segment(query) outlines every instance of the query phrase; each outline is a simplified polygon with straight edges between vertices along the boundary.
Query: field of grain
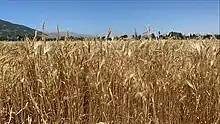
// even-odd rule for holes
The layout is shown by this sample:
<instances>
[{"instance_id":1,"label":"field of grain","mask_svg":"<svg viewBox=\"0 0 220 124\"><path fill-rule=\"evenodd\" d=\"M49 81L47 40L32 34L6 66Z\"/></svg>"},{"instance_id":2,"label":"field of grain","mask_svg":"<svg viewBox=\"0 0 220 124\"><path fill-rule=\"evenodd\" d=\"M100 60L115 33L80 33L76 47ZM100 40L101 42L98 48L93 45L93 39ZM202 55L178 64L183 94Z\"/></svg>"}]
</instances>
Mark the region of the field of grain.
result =
<instances>
[{"instance_id":1,"label":"field of grain","mask_svg":"<svg viewBox=\"0 0 220 124\"><path fill-rule=\"evenodd\" d=\"M162 40L160 41L111 41L97 42L93 41L67 42L38 42L0 43L0 120L1 124L53 124L95 124L101 122L108 124L220 124L220 40L190 40L186 41Z\"/></svg>"}]
</instances>

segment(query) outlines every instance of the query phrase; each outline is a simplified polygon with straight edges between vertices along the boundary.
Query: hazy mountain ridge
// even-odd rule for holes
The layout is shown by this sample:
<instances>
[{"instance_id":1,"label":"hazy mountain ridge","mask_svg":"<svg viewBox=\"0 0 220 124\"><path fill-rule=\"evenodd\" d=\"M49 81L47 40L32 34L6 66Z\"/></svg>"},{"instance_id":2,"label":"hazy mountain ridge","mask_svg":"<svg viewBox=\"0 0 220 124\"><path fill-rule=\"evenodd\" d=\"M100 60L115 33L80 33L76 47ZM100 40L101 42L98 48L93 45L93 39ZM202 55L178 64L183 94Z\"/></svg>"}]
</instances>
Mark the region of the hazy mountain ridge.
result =
<instances>
[{"instance_id":1,"label":"hazy mountain ridge","mask_svg":"<svg viewBox=\"0 0 220 124\"><path fill-rule=\"evenodd\" d=\"M0 19L0 39L1 41L8 40L14 40L14 41L18 40L22 40L26 36L33 38L33 37L35 34L35 29L33 29L24 25L23 25L12 23L11 22ZM83 34L73 32L69 32L69 36L77 37L92 38L100 36L104 36L104 34L96 36L95 35ZM46 37L49 38L57 38L58 35L56 31L48 32L50 31L46 32ZM59 37L65 37L67 32L62 30L61 30L59 34ZM184 36L186 36L185 35L181 33L175 32L172 31L172 32L169 32L168 34L173 32L174 33L174 35L176 35L175 33L180 34ZM41 37L42 33L41 31L38 31L38 37ZM218 34L216 34L217 39L220 39L220 35ZM196 37L197 35L194 36L194 34L191 36ZM133 35L129 35L130 37ZM113 34L112 35L113 37Z\"/></svg>"},{"instance_id":2,"label":"hazy mountain ridge","mask_svg":"<svg viewBox=\"0 0 220 124\"><path fill-rule=\"evenodd\" d=\"M78 37L94 37L94 36L86 34L82 34L73 32L69 32L69 36ZM57 35L57 32L46 32L46 34L50 37L54 37L52 38L57 37L58 33ZM60 38L61 37L65 37L67 32L63 31L62 31L60 32L59 33Z\"/></svg>"},{"instance_id":3,"label":"hazy mountain ridge","mask_svg":"<svg viewBox=\"0 0 220 124\"><path fill-rule=\"evenodd\" d=\"M35 31L35 29L33 29L24 25L23 25L12 23L11 22L0 19L0 37L15 38L16 38L20 36L22 37L27 36L32 36L33 38ZM69 36L80 37L92 37L92 35L81 34L73 32L69 32ZM53 38L57 37L57 32L46 32L47 37L49 38ZM66 32L62 31L61 31L59 35L62 37L62 36L66 36ZM40 31L38 31L38 36L41 36L42 34L42 32Z\"/></svg>"}]
</instances>

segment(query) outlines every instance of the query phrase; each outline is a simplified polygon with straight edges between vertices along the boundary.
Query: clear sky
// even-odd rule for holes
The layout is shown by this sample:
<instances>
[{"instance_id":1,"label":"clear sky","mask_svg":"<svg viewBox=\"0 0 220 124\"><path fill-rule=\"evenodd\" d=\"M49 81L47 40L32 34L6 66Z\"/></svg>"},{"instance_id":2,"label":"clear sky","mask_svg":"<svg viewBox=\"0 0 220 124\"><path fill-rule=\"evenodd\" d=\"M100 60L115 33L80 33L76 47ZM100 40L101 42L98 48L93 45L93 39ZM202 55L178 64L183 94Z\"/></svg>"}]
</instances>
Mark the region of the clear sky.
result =
<instances>
[{"instance_id":1,"label":"clear sky","mask_svg":"<svg viewBox=\"0 0 220 124\"><path fill-rule=\"evenodd\" d=\"M150 25L156 33L159 29L162 33L166 33L170 31L179 31L186 34L190 32L193 33L219 33L219 23L220 19L219 0L135 0L91 0L93 1L85 0L7 0L0 0L0 19L6 20L15 23L22 24L37 29L41 30L41 25L44 20L46 21L45 27L47 31L56 31L56 24L59 24L61 30L66 30L67 28L71 31L78 33L90 34L97 35L106 32L109 27L111 27L114 34L132 34L134 27L138 33L144 32L144 25Z\"/></svg>"}]
</instances>

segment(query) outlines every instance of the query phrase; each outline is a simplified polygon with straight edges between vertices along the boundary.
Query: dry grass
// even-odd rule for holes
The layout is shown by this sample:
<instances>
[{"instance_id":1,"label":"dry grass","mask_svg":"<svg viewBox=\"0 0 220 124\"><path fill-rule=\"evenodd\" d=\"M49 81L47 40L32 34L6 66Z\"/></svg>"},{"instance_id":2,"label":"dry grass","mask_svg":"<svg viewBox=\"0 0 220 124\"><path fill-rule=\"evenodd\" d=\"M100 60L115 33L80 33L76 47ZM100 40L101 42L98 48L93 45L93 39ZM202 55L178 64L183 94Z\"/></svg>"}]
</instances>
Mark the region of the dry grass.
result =
<instances>
[{"instance_id":1,"label":"dry grass","mask_svg":"<svg viewBox=\"0 0 220 124\"><path fill-rule=\"evenodd\" d=\"M220 42L216 40L198 41L190 41L131 41L119 42L115 41L95 42L88 41L82 42L62 42L58 44L57 42L47 42L46 47L43 42L7 43L0 43L0 123L27 124L51 123L82 124L95 124L100 122L119 124L201 124L219 124L220 108Z\"/></svg>"}]
</instances>

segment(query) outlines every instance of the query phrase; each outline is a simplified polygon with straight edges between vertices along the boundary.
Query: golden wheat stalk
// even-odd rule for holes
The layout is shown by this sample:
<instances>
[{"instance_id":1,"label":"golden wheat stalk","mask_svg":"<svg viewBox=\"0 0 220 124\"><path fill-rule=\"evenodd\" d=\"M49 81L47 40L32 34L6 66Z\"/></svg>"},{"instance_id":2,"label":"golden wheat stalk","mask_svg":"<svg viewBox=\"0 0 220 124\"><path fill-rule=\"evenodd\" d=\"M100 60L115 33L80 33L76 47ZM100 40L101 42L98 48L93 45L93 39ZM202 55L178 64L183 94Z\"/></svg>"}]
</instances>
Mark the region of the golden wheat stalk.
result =
<instances>
[{"instance_id":1,"label":"golden wheat stalk","mask_svg":"<svg viewBox=\"0 0 220 124\"><path fill-rule=\"evenodd\" d=\"M106 36L106 40L108 40L112 32L112 30L113 29L109 28Z\"/></svg>"},{"instance_id":2,"label":"golden wheat stalk","mask_svg":"<svg viewBox=\"0 0 220 124\"><path fill-rule=\"evenodd\" d=\"M148 28L149 40L152 40L152 31L149 23Z\"/></svg>"},{"instance_id":3,"label":"golden wheat stalk","mask_svg":"<svg viewBox=\"0 0 220 124\"><path fill-rule=\"evenodd\" d=\"M38 32L36 29L35 32L34 36L33 41L36 41L37 40L37 36Z\"/></svg>"},{"instance_id":4,"label":"golden wheat stalk","mask_svg":"<svg viewBox=\"0 0 220 124\"><path fill-rule=\"evenodd\" d=\"M57 41L59 41L59 37L60 29L59 31L59 26L58 23L56 28L57 30Z\"/></svg>"},{"instance_id":5,"label":"golden wheat stalk","mask_svg":"<svg viewBox=\"0 0 220 124\"><path fill-rule=\"evenodd\" d=\"M66 32L65 41L69 40L69 31L67 30Z\"/></svg>"},{"instance_id":6,"label":"golden wheat stalk","mask_svg":"<svg viewBox=\"0 0 220 124\"><path fill-rule=\"evenodd\" d=\"M45 20L42 25L42 41L46 41L45 30Z\"/></svg>"}]
</instances>

